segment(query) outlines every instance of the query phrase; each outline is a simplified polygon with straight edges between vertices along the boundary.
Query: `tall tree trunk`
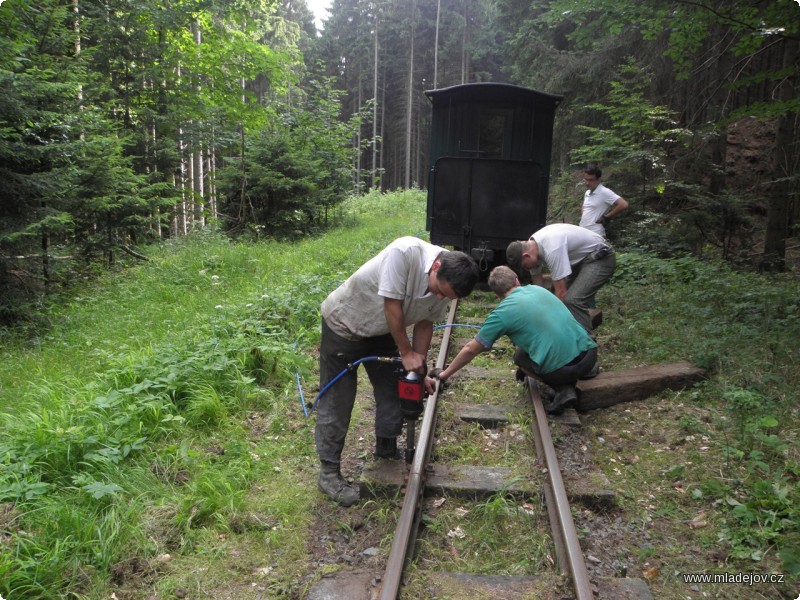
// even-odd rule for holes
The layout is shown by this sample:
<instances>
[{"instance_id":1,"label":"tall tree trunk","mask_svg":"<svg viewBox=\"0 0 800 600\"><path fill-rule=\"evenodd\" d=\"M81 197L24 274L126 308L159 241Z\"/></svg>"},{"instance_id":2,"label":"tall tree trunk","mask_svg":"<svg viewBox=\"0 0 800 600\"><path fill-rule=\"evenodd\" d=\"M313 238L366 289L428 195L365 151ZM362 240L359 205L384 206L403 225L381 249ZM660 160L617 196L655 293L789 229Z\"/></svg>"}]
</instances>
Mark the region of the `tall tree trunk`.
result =
<instances>
[{"instance_id":1,"label":"tall tree trunk","mask_svg":"<svg viewBox=\"0 0 800 600\"><path fill-rule=\"evenodd\" d=\"M362 184L362 125L359 124L356 134L355 152L356 156L355 183L355 193L358 194L361 192ZM357 105L356 114L361 114L363 100L362 95L362 84L363 84L361 67L359 67L358 87L357 98Z\"/></svg>"},{"instance_id":2,"label":"tall tree trunk","mask_svg":"<svg viewBox=\"0 0 800 600\"><path fill-rule=\"evenodd\" d=\"M422 107L418 107L415 132L416 142L415 171L413 180L417 187L423 187L421 174L422 172L422 142L423 120L423 114ZM422 100L421 95L417 99L417 105L421 103Z\"/></svg>"},{"instance_id":3,"label":"tall tree trunk","mask_svg":"<svg viewBox=\"0 0 800 600\"><path fill-rule=\"evenodd\" d=\"M382 190L384 182L384 175L385 163L384 159L386 146L384 142L385 138L385 133L386 113L385 108L386 82L385 67L384 70L383 81L384 83L381 89L380 135L381 139L381 146L379 174L379 179L378 188Z\"/></svg>"},{"instance_id":4,"label":"tall tree trunk","mask_svg":"<svg viewBox=\"0 0 800 600\"><path fill-rule=\"evenodd\" d=\"M405 178L404 183L406 189L409 189L411 184L411 159L412 137L413 101L414 77L414 39L416 0L413 0L411 11L411 34L409 58L408 86L407 101L406 130Z\"/></svg>"},{"instance_id":5,"label":"tall tree trunk","mask_svg":"<svg viewBox=\"0 0 800 600\"><path fill-rule=\"evenodd\" d=\"M107 249L106 248L107 263L107 267L110 269L113 265L114 258L113 249L113 230L112 223L108 219L105 225Z\"/></svg>"},{"instance_id":6,"label":"tall tree trunk","mask_svg":"<svg viewBox=\"0 0 800 600\"><path fill-rule=\"evenodd\" d=\"M208 206L209 218L215 221L218 217L217 200L217 194L215 182L215 178L216 170L215 166L214 135L215 132L212 128L211 135L211 141L206 156L206 171L208 179L207 183L208 197Z\"/></svg>"},{"instance_id":7,"label":"tall tree trunk","mask_svg":"<svg viewBox=\"0 0 800 600\"><path fill-rule=\"evenodd\" d=\"M377 180L377 141L378 135L377 131L378 125L378 100L377 96L378 90L378 35L379 19L376 11L375 19L374 40L373 65L373 125L372 148L372 170L370 188L373 188L378 185Z\"/></svg>"},{"instance_id":8,"label":"tall tree trunk","mask_svg":"<svg viewBox=\"0 0 800 600\"><path fill-rule=\"evenodd\" d=\"M786 240L789 235L789 224L791 212L792 197L797 195L798 186L796 180L798 153L797 129L799 116L797 112L786 112L778 118L776 142L772 171L772 182L767 213L767 224L765 234L764 250L760 266L765 271L785 271ZM784 72L792 74L779 83L777 96L779 101L787 101L797 96L795 87L798 83L798 40L788 39L784 40L783 57Z\"/></svg>"},{"instance_id":9,"label":"tall tree trunk","mask_svg":"<svg viewBox=\"0 0 800 600\"><path fill-rule=\"evenodd\" d=\"M461 83L463 84L467 82L468 78L468 58L467 54L468 40L467 42L468 34L468 1L464 0L463 6L464 28L462 35L461 62Z\"/></svg>"},{"instance_id":10,"label":"tall tree trunk","mask_svg":"<svg viewBox=\"0 0 800 600\"><path fill-rule=\"evenodd\" d=\"M50 239L48 234L44 232L41 237L42 261L42 275L43 275L45 294L49 293L51 290L50 263L49 251L50 243Z\"/></svg>"},{"instance_id":11,"label":"tall tree trunk","mask_svg":"<svg viewBox=\"0 0 800 600\"><path fill-rule=\"evenodd\" d=\"M178 210L178 221L179 235L185 235L188 233L190 221L190 200L189 195L191 192L189 183L192 169L192 164L188 152L188 145L186 141L186 135L184 129L179 127L180 179L181 201Z\"/></svg>"},{"instance_id":12,"label":"tall tree trunk","mask_svg":"<svg viewBox=\"0 0 800 600\"><path fill-rule=\"evenodd\" d=\"M79 0L73 0L73 6L74 20L73 27L75 34L74 50L76 59L81 55L81 39L80 35L81 31L80 24ZM79 83L78 90L78 95L79 105L83 100L83 85ZM81 137L83 140L83 132L81 132Z\"/></svg>"},{"instance_id":13,"label":"tall tree trunk","mask_svg":"<svg viewBox=\"0 0 800 600\"><path fill-rule=\"evenodd\" d=\"M440 17L441 13L441 0L437 0L437 7L435 31L434 60L434 68L433 89L438 89L438 62L439 40Z\"/></svg>"},{"instance_id":14,"label":"tall tree trunk","mask_svg":"<svg viewBox=\"0 0 800 600\"><path fill-rule=\"evenodd\" d=\"M204 170L203 159L203 145L200 139L199 126L196 122L193 135L194 145L192 153L192 179L193 201L194 208L193 213L193 217L196 225L202 228L205 224ZM200 28L200 24L195 22L192 27L194 39L195 43L199 46L202 42L202 36ZM195 90L200 91L201 85L198 76Z\"/></svg>"},{"instance_id":15,"label":"tall tree trunk","mask_svg":"<svg viewBox=\"0 0 800 600\"><path fill-rule=\"evenodd\" d=\"M195 135L195 148L191 157L191 181L193 208L193 217L194 225L201 228L205 225L204 178L203 152L201 144Z\"/></svg>"}]
</instances>

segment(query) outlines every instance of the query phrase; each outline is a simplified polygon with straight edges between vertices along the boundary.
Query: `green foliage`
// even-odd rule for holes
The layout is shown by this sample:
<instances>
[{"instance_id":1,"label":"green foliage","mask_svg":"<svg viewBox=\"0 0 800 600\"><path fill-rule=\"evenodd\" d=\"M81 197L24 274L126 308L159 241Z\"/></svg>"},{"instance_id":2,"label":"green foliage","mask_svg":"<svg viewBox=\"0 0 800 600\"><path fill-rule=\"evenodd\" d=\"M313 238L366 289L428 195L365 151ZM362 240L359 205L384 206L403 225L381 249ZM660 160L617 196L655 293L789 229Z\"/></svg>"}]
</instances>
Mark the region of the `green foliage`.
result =
<instances>
[{"instance_id":1,"label":"green foliage","mask_svg":"<svg viewBox=\"0 0 800 600\"><path fill-rule=\"evenodd\" d=\"M332 90L330 81L320 84L311 81L312 90L300 105L292 104L275 109L279 113L269 127L262 130L254 139L248 138L243 159L229 159L226 167L220 174L220 189L228 226L236 231L250 226L258 235L264 233L273 237L294 239L327 226L327 211L341 200L350 186L349 169L351 159L350 140L361 124L362 118L357 114L344 124L338 120L341 93Z\"/></svg>"},{"instance_id":2,"label":"green foliage","mask_svg":"<svg viewBox=\"0 0 800 600\"><path fill-rule=\"evenodd\" d=\"M646 91L651 75L636 64L632 59L620 67L618 78L612 79L607 99L602 103L591 103L585 108L602 112L608 119L611 125L607 129L585 126L578 127L588 135L588 143L573 150L570 155L574 164L596 163L612 168L621 175L626 173L638 175L643 191L650 180L663 180L665 173L667 148L669 144L680 143L691 135L688 131L677 129L670 110L662 106L654 106L647 98Z\"/></svg>"},{"instance_id":3,"label":"green foliage","mask_svg":"<svg viewBox=\"0 0 800 600\"><path fill-rule=\"evenodd\" d=\"M48 0L35 6L11 0L2 7L4 37L0 49L0 170L6 185L5 201L0 209L0 315L11 319L24 315L24 302L67 285L78 271L91 272L91 262L101 258L110 266L118 248L162 237L169 226L175 235L185 232L178 219L188 214L189 228L193 219L212 216L209 190L214 189L213 168L208 173L204 198L186 179L189 156L221 157L239 152L240 135L263 129L278 112L265 92L281 97L299 78L294 69L303 62L297 48L297 34L275 15L278 2L205 4L189 1L166 6L148 1L91 3L74 8ZM8 270L22 275L16 278L6 276Z\"/></svg>"},{"instance_id":4,"label":"green foliage","mask_svg":"<svg viewBox=\"0 0 800 600\"><path fill-rule=\"evenodd\" d=\"M800 314L797 303L798 283L795 277L771 278L736 272L727 266L689 257L661 259L645 254L620 254L612 286L619 289L617 309L637 314L623 319L624 340L615 341L622 353L635 352L640 360L651 362L685 356L710 368L711 380L694 394L693 402L719 407L722 416L712 427L682 415L680 423L685 431L713 437L718 429L725 438L721 446L726 462L723 475L709 473L691 495L701 505L713 504L723 514L718 536L734 558L759 562L775 550L783 561L782 571L797 575L798 504L800 500L796 462L797 423L794 407L799 381L793 340L800 334ZM667 478L689 479L686 465L670 465L664 472Z\"/></svg>"},{"instance_id":5,"label":"green foliage","mask_svg":"<svg viewBox=\"0 0 800 600\"><path fill-rule=\"evenodd\" d=\"M631 208L610 231L616 242L645 246L661 253L674 244L687 245L697 254L720 256L741 266L757 261L751 254L765 237L765 254L782 257L786 233L793 217L784 200L796 196L795 168L782 166L796 163L794 146L787 141L798 137L793 125L798 103L796 43L800 29L796 4L788 0L756 3L743 1L663 2L557 0L540 3L499 0L500 21L509 32L509 68L516 81L564 96L570 100L558 108L553 152L566 170L566 155L571 165L595 162L614 175L613 188L630 202ZM778 159L768 145L763 149L761 182L730 177L725 158L726 148L736 153L735 141L726 139L728 125L750 117L779 123ZM766 229L762 209L769 202L770 227ZM552 215L570 214L557 204Z\"/></svg>"},{"instance_id":6,"label":"green foliage","mask_svg":"<svg viewBox=\"0 0 800 600\"><path fill-rule=\"evenodd\" d=\"M246 453L229 459L227 450L224 467L221 463L218 468L207 469L196 479L190 483L189 489L177 514L176 522L180 527L187 528L201 527L215 521L224 526L226 520L238 510L242 503L249 482L252 476L251 459ZM235 448L233 454L237 453Z\"/></svg>"},{"instance_id":7,"label":"green foliage","mask_svg":"<svg viewBox=\"0 0 800 600\"><path fill-rule=\"evenodd\" d=\"M346 228L329 232L329 238L292 242L233 243L219 234L204 232L149 248L150 261L121 274L106 274L102 281L42 311L41 327L15 330L1 329L0 392L0 537L0 593L5 597L58 598L98 588L97 596L108 596L110 572L130 564L152 564L159 553L181 551L183 560L207 560L207 544L238 530L256 504L261 514L251 520L271 524L252 547L270 556L269 563L303 561L312 505L307 467L313 452L313 436L298 403L295 372L311 380L314 361L310 349L319 336L319 305L330 288L395 236L417 232L423 220L425 198L419 191L386 196L375 194L345 202Z\"/></svg>"},{"instance_id":8,"label":"green foliage","mask_svg":"<svg viewBox=\"0 0 800 600\"><path fill-rule=\"evenodd\" d=\"M573 22L577 25L569 36L579 49L587 49L598 43L607 36L615 37L621 35L633 24L641 26L644 37L651 38L656 33L662 32L658 28L662 19L669 15L669 7L639 2L616 2L612 0L601 0L590 2L579 0L557 0L547 3L547 9L539 17L541 22L551 27L556 26L565 21Z\"/></svg>"},{"instance_id":9,"label":"green foliage","mask_svg":"<svg viewBox=\"0 0 800 600\"><path fill-rule=\"evenodd\" d=\"M671 16L673 25L670 31L669 46L665 54L673 60L679 78L689 78L696 58L717 30L725 29L734 41L730 51L738 57L756 54L774 41L776 36L797 33L797 26L795 8L786 0L778 1L757 6L741 1L720 3L719 5L685 4L679 5ZM773 117L780 113L772 112Z\"/></svg>"},{"instance_id":10,"label":"green foliage","mask_svg":"<svg viewBox=\"0 0 800 600\"><path fill-rule=\"evenodd\" d=\"M255 351L272 354L281 368L271 368L261 380L279 389L290 385L292 371L305 360L297 355L291 342L292 333L280 328L280 320L272 316L270 299L265 295L262 318L240 319L240 313L213 311L210 320L186 340L162 344L158 353L131 357L123 353L106 358L109 365L102 377L71 393L71 402L65 402L58 390L40 386L40 393L50 407L4 416L5 437L0 444L3 468L0 472L0 502L37 503L66 489L83 503L115 506L126 501L131 492L119 478L119 469L138 461L149 448L179 434L187 425L202 431L230 427L230 416L251 407L260 394L254 389L243 357ZM193 528L233 513L241 501L249 479L251 458L245 448L227 447L224 466L190 485L177 524ZM306 311L289 323L297 323L316 316ZM286 303L279 309L293 314L293 302ZM60 556L66 549L53 547L50 551ZM240 306L239 311L251 312L248 307ZM93 559L87 562L104 568Z\"/></svg>"}]
</instances>

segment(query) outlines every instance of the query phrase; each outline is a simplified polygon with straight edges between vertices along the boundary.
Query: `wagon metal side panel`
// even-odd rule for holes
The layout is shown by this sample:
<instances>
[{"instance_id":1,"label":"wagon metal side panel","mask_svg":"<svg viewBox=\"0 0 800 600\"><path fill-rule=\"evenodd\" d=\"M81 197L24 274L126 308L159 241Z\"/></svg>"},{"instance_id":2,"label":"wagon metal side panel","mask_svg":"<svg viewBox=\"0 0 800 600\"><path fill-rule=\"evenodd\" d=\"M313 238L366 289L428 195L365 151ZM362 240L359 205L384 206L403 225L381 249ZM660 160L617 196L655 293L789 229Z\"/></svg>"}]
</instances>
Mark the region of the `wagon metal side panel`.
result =
<instances>
[{"instance_id":1,"label":"wagon metal side panel","mask_svg":"<svg viewBox=\"0 0 800 600\"><path fill-rule=\"evenodd\" d=\"M444 157L437 161L431 173L431 242L440 245L448 245L468 252L478 248L478 258L482 257L481 248L502 249L513 240L526 239L545 223L547 204L547 175L539 164L531 161L494 160Z\"/></svg>"}]
</instances>

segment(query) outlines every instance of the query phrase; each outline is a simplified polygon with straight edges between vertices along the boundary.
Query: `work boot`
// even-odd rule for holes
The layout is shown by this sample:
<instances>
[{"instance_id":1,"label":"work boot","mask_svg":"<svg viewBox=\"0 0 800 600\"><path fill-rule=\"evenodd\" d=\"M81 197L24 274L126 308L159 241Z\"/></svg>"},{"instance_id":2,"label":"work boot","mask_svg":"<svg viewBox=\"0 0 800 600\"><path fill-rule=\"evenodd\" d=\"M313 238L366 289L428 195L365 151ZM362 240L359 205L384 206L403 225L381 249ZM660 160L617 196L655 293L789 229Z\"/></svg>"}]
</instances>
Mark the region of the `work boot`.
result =
<instances>
[{"instance_id":1,"label":"work boot","mask_svg":"<svg viewBox=\"0 0 800 600\"><path fill-rule=\"evenodd\" d=\"M545 402L550 402L554 399L555 395L555 390L551 387L542 381L538 379L533 379L537 390L541 399Z\"/></svg>"},{"instance_id":2,"label":"work boot","mask_svg":"<svg viewBox=\"0 0 800 600\"><path fill-rule=\"evenodd\" d=\"M326 461L321 461L321 467L320 474L318 478L318 486L320 490L343 507L348 507L359 501L359 491L348 485L347 481L342 477L339 464Z\"/></svg>"},{"instance_id":3,"label":"work boot","mask_svg":"<svg viewBox=\"0 0 800 600\"><path fill-rule=\"evenodd\" d=\"M380 437L376 437L376 447L374 455L375 459L401 459L401 454L397 446L397 438L395 437L388 438Z\"/></svg>"},{"instance_id":4,"label":"work boot","mask_svg":"<svg viewBox=\"0 0 800 600\"><path fill-rule=\"evenodd\" d=\"M556 391L555 396L550 404L546 407L546 411L550 414L555 415L559 415L564 412L565 409L574 405L577 401L577 393L573 385L562 385L555 388Z\"/></svg>"}]
</instances>

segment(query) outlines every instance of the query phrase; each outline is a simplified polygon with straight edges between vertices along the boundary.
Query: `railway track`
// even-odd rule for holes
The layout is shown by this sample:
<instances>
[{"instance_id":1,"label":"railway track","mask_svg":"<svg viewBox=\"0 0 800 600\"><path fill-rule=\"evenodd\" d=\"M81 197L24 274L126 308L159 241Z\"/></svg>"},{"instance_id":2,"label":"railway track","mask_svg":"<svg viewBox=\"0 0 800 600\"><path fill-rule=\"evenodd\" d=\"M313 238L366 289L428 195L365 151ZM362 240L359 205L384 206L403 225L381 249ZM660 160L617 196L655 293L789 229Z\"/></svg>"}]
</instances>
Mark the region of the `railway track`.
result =
<instances>
[{"instance_id":1,"label":"railway track","mask_svg":"<svg viewBox=\"0 0 800 600\"><path fill-rule=\"evenodd\" d=\"M534 435L537 455L545 467L548 477L544 490L553 538L559 563L568 574L577 600L587 600L594 597L588 573L573 519L541 398L535 391L535 386L529 381L528 391L535 417ZM405 498L382 580L380 600L394 600L400 597L404 567L414 555L416 532L419 528L426 471L435 437L436 414L438 409L440 387L437 383L437 391L427 401L420 432L419 443L409 471ZM450 352L452 327L456 320L458 301L453 301L435 365L439 369L445 366Z\"/></svg>"},{"instance_id":2,"label":"railway track","mask_svg":"<svg viewBox=\"0 0 800 600\"><path fill-rule=\"evenodd\" d=\"M432 461L435 452L440 408L446 392L448 406L458 400L437 385L436 393L427 399L418 427L413 427L416 450L410 463L404 464L400 461L382 461L377 467L362 474L362 491L379 495L382 490L403 489L404 496L382 572L368 571L363 580L363 596L358 593L359 586L346 572L311 589L308 600L325 600L329 598L347 598L351 600L391 600L405 598L436 597L448 598L487 597L510 599L520 598L574 598L584 600L600 597L650 598L646 588L638 585L635 592L625 591L626 596L616 596L619 591L602 593L596 582L591 580L574 521L545 409L532 381L527 381L526 420L530 423L535 444L537 474L533 472L527 483L538 480L538 484L525 485L507 474L500 476L501 482L494 494L508 495L521 505L532 497L544 498L551 540L548 545L555 550L555 560L541 560L547 574L538 585L536 575L483 574L479 576L452 574L449 590L441 595L429 589L423 597L418 589L409 591L409 581L421 579L419 566L425 559L417 544L425 511L426 492L434 488L444 496L449 488L446 478L461 479L461 487L470 476L461 471L454 475L452 470ZM457 322L458 302L454 300L442 335L435 366L441 368L460 347L454 340L453 326ZM490 596L468 596L466 590L487 581Z\"/></svg>"}]
</instances>

